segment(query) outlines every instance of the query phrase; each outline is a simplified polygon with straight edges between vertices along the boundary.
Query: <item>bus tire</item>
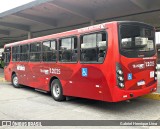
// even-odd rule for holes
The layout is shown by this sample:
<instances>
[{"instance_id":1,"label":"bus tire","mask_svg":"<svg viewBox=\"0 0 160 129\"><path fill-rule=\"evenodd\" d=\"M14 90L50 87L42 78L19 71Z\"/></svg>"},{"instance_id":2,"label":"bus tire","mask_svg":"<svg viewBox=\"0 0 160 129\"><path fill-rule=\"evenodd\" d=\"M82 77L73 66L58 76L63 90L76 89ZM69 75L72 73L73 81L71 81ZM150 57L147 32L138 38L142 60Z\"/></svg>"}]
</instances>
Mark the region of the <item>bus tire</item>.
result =
<instances>
[{"instance_id":1,"label":"bus tire","mask_svg":"<svg viewBox=\"0 0 160 129\"><path fill-rule=\"evenodd\" d=\"M13 87L18 88L20 88L20 84L18 82L18 78L16 74L13 74L12 77L12 83Z\"/></svg>"},{"instance_id":2,"label":"bus tire","mask_svg":"<svg viewBox=\"0 0 160 129\"><path fill-rule=\"evenodd\" d=\"M59 80L58 79L54 79L51 84L51 94L54 100L57 101L64 101L66 97L63 95L63 89L61 84Z\"/></svg>"}]
</instances>

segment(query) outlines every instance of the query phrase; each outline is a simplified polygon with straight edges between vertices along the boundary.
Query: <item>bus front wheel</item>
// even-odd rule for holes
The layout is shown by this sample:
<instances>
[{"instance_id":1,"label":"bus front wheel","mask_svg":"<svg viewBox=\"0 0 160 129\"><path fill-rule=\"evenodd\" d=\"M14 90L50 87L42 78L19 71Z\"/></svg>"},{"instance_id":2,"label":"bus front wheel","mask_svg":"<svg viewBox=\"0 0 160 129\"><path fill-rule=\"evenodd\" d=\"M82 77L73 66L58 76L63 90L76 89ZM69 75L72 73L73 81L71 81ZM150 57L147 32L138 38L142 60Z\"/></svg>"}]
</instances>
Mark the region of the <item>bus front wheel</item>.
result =
<instances>
[{"instance_id":1,"label":"bus front wheel","mask_svg":"<svg viewBox=\"0 0 160 129\"><path fill-rule=\"evenodd\" d=\"M54 100L57 101L61 101L65 100L65 96L63 95L63 91L62 86L59 80L58 79L54 79L51 84L51 94Z\"/></svg>"},{"instance_id":2,"label":"bus front wheel","mask_svg":"<svg viewBox=\"0 0 160 129\"><path fill-rule=\"evenodd\" d=\"M12 77L12 85L16 88L20 88L20 87L17 75L15 74L13 74Z\"/></svg>"}]
</instances>

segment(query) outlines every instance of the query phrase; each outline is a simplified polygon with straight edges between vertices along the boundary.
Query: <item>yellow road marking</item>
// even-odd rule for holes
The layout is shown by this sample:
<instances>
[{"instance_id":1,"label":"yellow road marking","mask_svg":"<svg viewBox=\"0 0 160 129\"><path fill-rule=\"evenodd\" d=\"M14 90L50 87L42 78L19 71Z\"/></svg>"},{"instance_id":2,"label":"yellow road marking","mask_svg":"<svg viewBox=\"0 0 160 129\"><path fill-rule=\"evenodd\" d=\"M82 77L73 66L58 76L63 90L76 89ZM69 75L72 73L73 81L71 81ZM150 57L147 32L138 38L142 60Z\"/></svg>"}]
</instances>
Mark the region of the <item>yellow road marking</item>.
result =
<instances>
[{"instance_id":1,"label":"yellow road marking","mask_svg":"<svg viewBox=\"0 0 160 129\"><path fill-rule=\"evenodd\" d=\"M6 82L4 78L2 77L0 77L0 82Z\"/></svg>"},{"instance_id":2,"label":"yellow road marking","mask_svg":"<svg viewBox=\"0 0 160 129\"><path fill-rule=\"evenodd\" d=\"M160 93L152 93L150 94L149 94L142 96L144 98L157 100L160 100Z\"/></svg>"}]
</instances>

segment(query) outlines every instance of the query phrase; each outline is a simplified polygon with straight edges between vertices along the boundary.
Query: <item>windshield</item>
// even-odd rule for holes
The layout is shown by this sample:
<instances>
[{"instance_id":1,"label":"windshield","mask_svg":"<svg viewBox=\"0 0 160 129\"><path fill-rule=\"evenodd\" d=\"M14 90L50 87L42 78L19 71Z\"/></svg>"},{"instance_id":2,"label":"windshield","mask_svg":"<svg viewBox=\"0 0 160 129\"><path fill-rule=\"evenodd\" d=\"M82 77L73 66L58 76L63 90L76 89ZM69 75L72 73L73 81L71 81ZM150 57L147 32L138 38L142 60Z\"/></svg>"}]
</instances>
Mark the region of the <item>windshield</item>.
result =
<instances>
[{"instance_id":1,"label":"windshield","mask_svg":"<svg viewBox=\"0 0 160 129\"><path fill-rule=\"evenodd\" d=\"M150 28L145 26L146 27L135 25L121 25L120 28L120 50L122 55L129 57L139 57L152 56L148 53L153 53L155 49L154 36L154 30Z\"/></svg>"}]
</instances>

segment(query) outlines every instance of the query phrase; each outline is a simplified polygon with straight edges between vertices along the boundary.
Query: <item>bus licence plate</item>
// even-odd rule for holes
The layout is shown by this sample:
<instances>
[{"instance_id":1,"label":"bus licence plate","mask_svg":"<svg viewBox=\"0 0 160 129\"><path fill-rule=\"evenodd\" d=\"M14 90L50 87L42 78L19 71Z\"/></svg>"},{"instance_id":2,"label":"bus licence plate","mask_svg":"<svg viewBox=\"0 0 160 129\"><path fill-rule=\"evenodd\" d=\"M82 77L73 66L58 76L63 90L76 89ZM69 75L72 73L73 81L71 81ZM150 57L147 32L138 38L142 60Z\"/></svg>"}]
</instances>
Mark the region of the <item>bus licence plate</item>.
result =
<instances>
[{"instance_id":1,"label":"bus licence plate","mask_svg":"<svg viewBox=\"0 0 160 129\"><path fill-rule=\"evenodd\" d=\"M137 85L140 86L145 85L145 81L141 81L137 82Z\"/></svg>"}]
</instances>

